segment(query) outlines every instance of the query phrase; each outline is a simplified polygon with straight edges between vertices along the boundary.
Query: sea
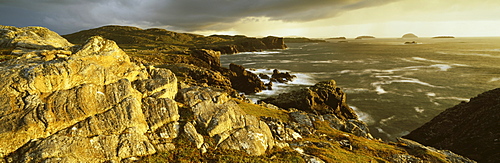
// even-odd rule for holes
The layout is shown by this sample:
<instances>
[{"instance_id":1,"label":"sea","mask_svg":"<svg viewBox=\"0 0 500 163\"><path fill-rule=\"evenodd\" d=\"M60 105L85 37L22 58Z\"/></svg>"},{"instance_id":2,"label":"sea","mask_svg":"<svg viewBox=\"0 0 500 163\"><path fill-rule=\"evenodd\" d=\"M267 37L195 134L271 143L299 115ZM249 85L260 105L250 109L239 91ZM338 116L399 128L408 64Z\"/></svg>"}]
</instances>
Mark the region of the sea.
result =
<instances>
[{"instance_id":1,"label":"sea","mask_svg":"<svg viewBox=\"0 0 500 163\"><path fill-rule=\"evenodd\" d=\"M485 91L500 87L500 37L487 37L483 38L428 38L406 39L396 38L392 39L338 40L316 43L287 43L288 49L257 52L247 52L221 56L221 64L226 67L231 63L239 64L256 74L262 73L270 75L274 69L298 76L295 80L286 84L274 84L273 90L268 90L255 94L246 96L254 101L282 93L311 86L318 82L328 80L335 80L337 84L347 95L347 102L356 112L361 120L367 123L373 136L385 140L392 140L405 135L427 122L446 109L463 102L467 102L472 98ZM416 43L404 44L412 41Z\"/></svg>"}]
</instances>

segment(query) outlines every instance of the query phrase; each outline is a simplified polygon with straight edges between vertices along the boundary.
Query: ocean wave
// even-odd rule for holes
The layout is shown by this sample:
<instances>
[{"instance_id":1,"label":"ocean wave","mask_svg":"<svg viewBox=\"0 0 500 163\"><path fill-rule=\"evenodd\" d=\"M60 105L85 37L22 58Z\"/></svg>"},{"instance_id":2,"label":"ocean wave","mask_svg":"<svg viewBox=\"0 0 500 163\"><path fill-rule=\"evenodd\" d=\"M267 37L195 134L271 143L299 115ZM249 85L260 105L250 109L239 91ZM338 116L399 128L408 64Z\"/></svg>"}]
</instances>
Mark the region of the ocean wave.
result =
<instances>
[{"instance_id":1,"label":"ocean wave","mask_svg":"<svg viewBox=\"0 0 500 163\"><path fill-rule=\"evenodd\" d=\"M382 125L387 126L387 122L392 120L397 116L393 115L387 118L382 119L378 122Z\"/></svg>"},{"instance_id":2,"label":"ocean wave","mask_svg":"<svg viewBox=\"0 0 500 163\"><path fill-rule=\"evenodd\" d=\"M355 106L349 105L355 112L358 116L358 119L368 124L369 125L373 124L374 122L375 124L375 120L367 113L360 110Z\"/></svg>"},{"instance_id":3,"label":"ocean wave","mask_svg":"<svg viewBox=\"0 0 500 163\"><path fill-rule=\"evenodd\" d=\"M453 55L470 56L476 56L485 57L496 58L500 58L500 56L490 55L492 54L476 53L471 53L455 52L447 52L437 51L439 52L435 52L439 54Z\"/></svg>"},{"instance_id":4,"label":"ocean wave","mask_svg":"<svg viewBox=\"0 0 500 163\"><path fill-rule=\"evenodd\" d=\"M437 97L434 99L445 100L451 100L464 101L469 102L470 99L466 98L456 97Z\"/></svg>"},{"instance_id":5,"label":"ocean wave","mask_svg":"<svg viewBox=\"0 0 500 163\"><path fill-rule=\"evenodd\" d=\"M414 107L414 110L419 113L423 113L423 111L426 111L422 108L418 107Z\"/></svg>"},{"instance_id":6,"label":"ocean wave","mask_svg":"<svg viewBox=\"0 0 500 163\"><path fill-rule=\"evenodd\" d=\"M261 55L270 54L278 54L283 52L280 51L262 51L258 52L240 52L235 54L257 54Z\"/></svg>"},{"instance_id":7,"label":"ocean wave","mask_svg":"<svg viewBox=\"0 0 500 163\"><path fill-rule=\"evenodd\" d=\"M500 77L496 77L492 78L489 82L495 82L500 81Z\"/></svg>"}]
</instances>

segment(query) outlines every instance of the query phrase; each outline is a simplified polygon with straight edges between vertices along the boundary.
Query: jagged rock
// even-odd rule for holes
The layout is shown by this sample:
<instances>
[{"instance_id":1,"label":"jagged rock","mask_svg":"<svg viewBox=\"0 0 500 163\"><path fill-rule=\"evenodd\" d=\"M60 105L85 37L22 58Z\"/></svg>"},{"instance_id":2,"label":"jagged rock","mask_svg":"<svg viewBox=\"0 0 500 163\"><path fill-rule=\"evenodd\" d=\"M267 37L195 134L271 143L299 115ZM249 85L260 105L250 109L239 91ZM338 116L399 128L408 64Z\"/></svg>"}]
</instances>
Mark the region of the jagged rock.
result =
<instances>
[{"instance_id":1,"label":"jagged rock","mask_svg":"<svg viewBox=\"0 0 500 163\"><path fill-rule=\"evenodd\" d=\"M407 139L401 138L397 138L398 142L402 143L405 147L416 150L423 150L424 152L440 154L446 157L446 161L456 163L474 163L477 161L471 160L469 159L459 155L447 150L439 150L432 147L426 146L423 145L417 142Z\"/></svg>"},{"instance_id":2,"label":"jagged rock","mask_svg":"<svg viewBox=\"0 0 500 163\"><path fill-rule=\"evenodd\" d=\"M197 148L200 149L202 146L204 142L204 140L203 136L199 134L196 130L195 126L191 123L189 122L185 124L184 128L184 132L190 141L194 142Z\"/></svg>"},{"instance_id":3,"label":"jagged rock","mask_svg":"<svg viewBox=\"0 0 500 163\"><path fill-rule=\"evenodd\" d=\"M203 49L198 49L196 50L192 50L190 53L192 56L200 59L206 62L212 67L219 67L221 66L220 61L220 57L221 53L222 52L218 51Z\"/></svg>"},{"instance_id":4,"label":"jagged rock","mask_svg":"<svg viewBox=\"0 0 500 163\"><path fill-rule=\"evenodd\" d=\"M302 139L302 136L298 133L291 129L287 123L288 122L283 122L277 119L269 117L261 117L261 119L263 119L269 127L272 133L274 138L279 141L290 141Z\"/></svg>"},{"instance_id":5,"label":"jagged rock","mask_svg":"<svg viewBox=\"0 0 500 163\"><path fill-rule=\"evenodd\" d=\"M463 102L453 107L447 109L422 126L416 129L404 137L405 138L414 140L426 145L432 146L441 149L447 149L480 162L500 162L499 144L500 130L500 125L499 121L500 117L500 87L483 93L472 99L468 102Z\"/></svg>"},{"instance_id":6,"label":"jagged rock","mask_svg":"<svg viewBox=\"0 0 500 163\"><path fill-rule=\"evenodd\" d=\"M217 144L220 148L242 150L252 155L259 155L264 154L266 150L274 145L274 141L272 138L272 134L269 128L265 123L260 121L255 117L244 113L234 100L233 100L225 93L219 90L214 90L207 87L191 87L180 90L177 99L190 107L190 112L192 112L197 125L203 130L197 132L212 137L213 137L217 140Z\"/></svg>"},{"instance_id":7,"label":"jagged rock","mask_svg":"<svg viewBox=\"0 0 500 163\"><path fill-rule=\"evenodd\" d=\"M138 80L134 81L133 84L134 88L142 93L145 98L149 96L157 98L167 98L174 99L177 93L177 79L175 75L171 71L167 69L160 69L150 68L148 72L151 76L150 79Z\"/></svg>"},{"instance_id":8,"label":"jagged rock","mask_svg":"<svg viewBox=\"0 0 500 163\"><path fill-rule=\"evenodd\" d=\"M372 135L369 132L369 130L367 124L362 121L355 119L350 119L346 121L345 126L343 131L347 132L352 133L357 136L373 139Z\"/></svg>"},{"instance_id":9,"label":"jagged rock","mask_svg":"<svg viewBox=\"0 0 500 163\"><path fill-rule=\"evenodd\" d=\"M274 68L273 73L270 80L272 81L276 81L280 83L284 83L289 82L293 80L293 78L297 78L296 77L295 75L292 75L288 72L283 73L276 69L275 70Z\"/></svg>"},{"instance_id":10,"label":"jagged rock","mask_svg":"<svg viewBox=\"0 0 500 163\"><path fill-rule=\"evenodd\" d=\"M258 78L265 79L270 79L270 77L268 75L264 74L260 73L262 74L257 75L260 77Z\"/></svg>"},{"instance_id":11,"label":"jagged rock","mask_svg":"<svg viewBox=\"0 0 500 163\"><path fill-rule=\"evenodd\" d=\"M322 114L334 114L339 118L343 120L350 119L357 119L357 115L355 113L346 103L346 96L344 92L340 88L336 87L336 82L333 80L328 81L320 82L310 88L281 94L276 97L272 97L262 100L267 103L270 103L282 108L294 108L311 113Z\"/></svg>"},{"instance_id":12,"label":"jagged rock","mask_svg":"<svg viewBox=\"0 0 500 163\"><path fill-rule=\"evenodd\" d=\"M40 49L19 49L21 57L0 63L0 73L4 75L0 80L0 157L7 161L32 162L95 162L131 160L160 151L173 148L170 141L178 136L179 126L179 116L176 102L172 100L177 91L177 80L174 74L165 69L147 68L132 63L127 55L112 41L97 37L91 37L85 44L68 48L71 53L65 51L54 47L66 46L51 42L37 41L9 44L9 46L25 46L29 43L31 48L35 47ZM36 37L32 34L28 35L35 40L45 38L39 31ZM64 54L65 58L55 57L51 59L46 56ZM47 38L58 38L53 35ZM44 46L49 43L52 47Z\"/></svg>"},{"instance_id":13,"label":"jagged rock","mask_svg":"<svg viewBox=\"0 0 500 163\"><path fill-rule=\"evenodd\" d=\"M205 68L198 67L193 65L185 64L172 64L168 65L160 65L155 67L167 68L165 69L170 69L175 75L180 77L191 78L195 80L200 83L206 83L211 86L223 88L231 87L232 86L230 81L229 78L223 75L219 72L210 70Z\"/></svg>"},{"instance_id":14,"label":"jagged rock","mask_svg":"<svg viewBox=\"0 0 500 163\"><path fill-rule=\"evenodd\" d=\"M234 76L230 76L230 78L233 88L239 91L241 91L247 94L250 94L260 92L265 89L264 83L260 80L258 76L248 71L242 66L231 63L229 66L230 70L234 72L235 74Z\"/></svg>"}]
</instances>

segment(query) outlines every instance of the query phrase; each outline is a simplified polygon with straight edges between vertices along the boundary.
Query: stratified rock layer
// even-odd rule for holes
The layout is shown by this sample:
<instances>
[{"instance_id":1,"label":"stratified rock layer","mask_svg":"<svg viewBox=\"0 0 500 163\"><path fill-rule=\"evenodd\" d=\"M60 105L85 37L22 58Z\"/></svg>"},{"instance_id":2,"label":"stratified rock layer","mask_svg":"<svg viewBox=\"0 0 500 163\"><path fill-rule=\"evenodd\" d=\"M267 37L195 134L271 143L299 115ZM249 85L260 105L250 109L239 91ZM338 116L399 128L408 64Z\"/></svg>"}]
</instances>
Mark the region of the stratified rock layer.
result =
<instances>
[{"instance_id":1,"label":"stratified rock layer","mask_svg":"<svg viewBox=\"0 0 500 163\"><path fill-rule=\"evenodd\" d=\"M0 118L0 157L5 157L6 161L27 162L99 162L110 160L118 161L139 156L149 155L165 148L165 139L177 138L179 116L176 103L172 100L177 93L177 79L170 70L139 66L131 62L128 56L113 41L91 36L83 46L73 46L55 33L40 27L17 28L13 27L2 27L2 46L13 46L18 58L0 63ZM163 131L168 131L166 135Z\"/></svg>"},{"instance_id":2,"label":"stratified rock layer","mask_svg":"<svg viewBox=\"0 0 500 163\"><path fill-rule=\"evenodd\" d=\"M448 109L441 113L430 121L404 137L410 139L415 140L425 145L433 146L442 149L447 149L480 162L500 162L500 120L500 88L485 92L470 100L470 102L460 104Z\"/></svg>"}]
</instances>

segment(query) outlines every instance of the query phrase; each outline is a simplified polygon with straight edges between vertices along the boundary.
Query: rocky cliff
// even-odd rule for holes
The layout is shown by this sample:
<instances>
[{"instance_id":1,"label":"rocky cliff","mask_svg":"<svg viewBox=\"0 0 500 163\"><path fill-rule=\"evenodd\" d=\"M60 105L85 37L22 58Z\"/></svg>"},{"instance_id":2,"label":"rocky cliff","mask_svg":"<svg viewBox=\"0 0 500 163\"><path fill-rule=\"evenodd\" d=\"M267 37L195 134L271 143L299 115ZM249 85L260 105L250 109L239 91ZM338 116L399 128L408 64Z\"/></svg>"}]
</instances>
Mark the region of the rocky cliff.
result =
<instances>
[{"instance_id":1,"label":"rocky cliff","mask_svg":"<svg viewBox=\"0 0 500 163\"><path fill-rule=\"evenodd\" d=\"M430 121L404 137L410 139L415 140L423 144L432 146L443 149L447 149L481 162L500 162L500 118L499 114L500 110L500 88L499 88L482 93L468 102L464 102L460 104L448 109L441 113Z\"/></svg>"},{"instance_id":2,"label":"rocky cliff","mask_svg":"<svg viewBox=\"0 0 500 163\"><path fill-rule=\"evenodd\" d=\"M21 28L1 26L1 47L17 57L0 63L0 151L1 162L191 162L372 162L421 162L425 161L442 162L474 162L449 152L426 147L403 138L400 142L386 143L372 138L365 125L345 103L345 94L332 81L322 82L304 91L309 94L292 97L300 101L313 100L309 108L277 106L265 103L257 104L247 103L245 98L225 87L232 85L233 80L247 82L256 76L248 74L244 68L234 65L234 70L226 71L218 66L218 53L208 50L201 50L193 56L204 62L205 67L187 64L144 65L131 59L114 41L97 36L90 37L80 45L73 45L50 30L39 27L29 27Z\"/></svg>"}]
</instances>

